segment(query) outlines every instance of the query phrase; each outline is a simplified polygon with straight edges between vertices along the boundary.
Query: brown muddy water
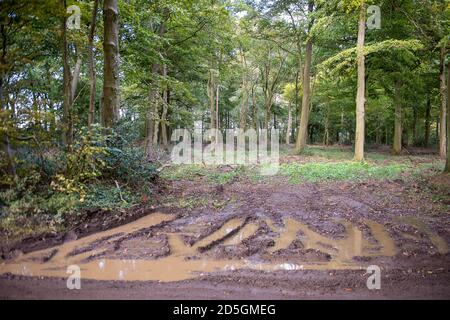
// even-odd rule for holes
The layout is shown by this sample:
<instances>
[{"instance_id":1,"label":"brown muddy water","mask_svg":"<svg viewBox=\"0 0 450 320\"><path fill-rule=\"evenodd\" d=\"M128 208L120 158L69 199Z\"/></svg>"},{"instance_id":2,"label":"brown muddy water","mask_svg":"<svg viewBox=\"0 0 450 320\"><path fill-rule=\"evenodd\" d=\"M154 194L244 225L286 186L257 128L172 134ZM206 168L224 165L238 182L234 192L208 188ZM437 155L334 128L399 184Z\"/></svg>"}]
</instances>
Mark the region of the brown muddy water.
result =
<instances>
[{"instance_id":1,"label":"brown muddy water","mask_svg":"<svg viewBox=\"0 0 450 320\"><path fill-rule=\"evenodd\" d=\"M276 225L271 220L249 221L237 218L231 219L191 245L184 243L183 236L197 232L202 227L188 223L180 233L163 232L168 243L161 242L160 247L168 246L169 250L166 255L152 260L107 258L109 247L117 241L132 238L139 233L160 228L176 220L174 215L155 213L123 226L63 244L57 247L22 255L11 261L4 262L0 267L0 275L9 273L17 275L45 277L67 277L67 267L73 265L78 265L81 270L81 275L84 279L134 281L155 281L168 282L189 279L210 273L245 269L266 271L293 270L356 270L364 269L368 266L357 261L356 257L394 257L398 252L398 248L384 226L374 221L364 219L363 224L367 226L370 236L366 238L360 229L348 221L335 221L346 229L344 235L337 239L329 238L314 231L302 222L289 218L283 219L283 225ZM274 237L274 245L257 258L227 259L204 254L204 252L217 245L228 247L238 246L244 241L250 241L260 228L263 223L267 224ZM289 248L294 241L300 241L305 250L312 250L326 254L330 258L323 262L310 262L295 255L285 256L276 256L277 251ZM408 220L401 223L407 223L426 234L441 254L449 251L447 243L428 228L426 224L418 220Z\"/></svg>"}]
</instances>

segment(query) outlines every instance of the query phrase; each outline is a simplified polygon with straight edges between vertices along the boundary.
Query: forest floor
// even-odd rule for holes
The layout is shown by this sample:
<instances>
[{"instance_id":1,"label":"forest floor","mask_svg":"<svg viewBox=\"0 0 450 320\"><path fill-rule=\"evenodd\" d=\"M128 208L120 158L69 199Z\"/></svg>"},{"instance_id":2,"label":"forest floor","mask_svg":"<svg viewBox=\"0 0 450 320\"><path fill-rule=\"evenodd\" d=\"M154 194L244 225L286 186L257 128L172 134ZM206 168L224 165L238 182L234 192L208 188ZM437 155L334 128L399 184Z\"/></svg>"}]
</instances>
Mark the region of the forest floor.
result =
<instances>
[{"instance_id":1,"label":"forest floor","mask_svg":"<svg viewBox=\"0 0 450 320\"><path fill-rule=\"evenodd\" d=\"M274 176L261 176L257 167L237 167L173 166L163 170L159 183L161 187L151 210L136 209L120 221L107 216L95 215L68 231L57 236L25 239L3 250L4 261L0 261L0 299L36 298L76 298L99 299L111 298L178 299L358 299L367 298L406 299L429 298L450 299L450 177L439 173L443 168L443 162L427 150L415 149L400 157L392 157L386 149L373 150L368 153L366 165L351 163L351 148L310 147L305 156L294 156L291 149L283 150L279 173ZM81 269L81 290L68 290L66 286L68 265L79 265ZM369 290L366 284L368 277L367 267L373 265L381 268L381 290Z\"/></svg>"}]
</instances>

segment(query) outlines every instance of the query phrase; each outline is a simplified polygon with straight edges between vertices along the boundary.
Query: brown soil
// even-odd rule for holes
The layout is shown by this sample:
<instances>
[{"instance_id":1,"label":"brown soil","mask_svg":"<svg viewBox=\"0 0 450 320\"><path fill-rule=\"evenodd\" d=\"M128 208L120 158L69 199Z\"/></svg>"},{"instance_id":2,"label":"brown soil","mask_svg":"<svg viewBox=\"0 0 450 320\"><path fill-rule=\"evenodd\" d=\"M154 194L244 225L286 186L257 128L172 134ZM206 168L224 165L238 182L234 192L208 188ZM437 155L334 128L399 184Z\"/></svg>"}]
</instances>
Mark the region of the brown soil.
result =
<instances>
[{"instance_id":1,"label":"brown soil","mask_svg":"<svg viewBox=\"0 0 450 320\"><path fill-rule=\"evenodd\" d=\"M291 185L284 179L279 177L260 183L238 181L219 187L197 181L176 181L167 186L164 195L178 199L209 198L208 204L188 208L166 207L162 210L148 212L142 211L126 219L129 222L143 216L135 222L104 232L92 232L118 226L119 222L97 224L97 228L77 229L73 237L61 235L49 242L25 242L15 248L29 254L5 255L6 259L0 267L0 298L83 298L96 299L113 298L184 299L221 298L225 299L392 298L450 298L450 218L446 199L439 201L433 200L433 193L423 190L444 190L448 183L448 176L430 179L427 183L396 181L373 181L361 183L342 182L336 183ZM82 290L71 291L66 288L66 267L70 264L79 264L82 271ZM370 265L379 265L382 271L381 290L368 290L366 268ZM219 207L212 206L212 200L224 203Z\"/></svg>"}]
</instances>

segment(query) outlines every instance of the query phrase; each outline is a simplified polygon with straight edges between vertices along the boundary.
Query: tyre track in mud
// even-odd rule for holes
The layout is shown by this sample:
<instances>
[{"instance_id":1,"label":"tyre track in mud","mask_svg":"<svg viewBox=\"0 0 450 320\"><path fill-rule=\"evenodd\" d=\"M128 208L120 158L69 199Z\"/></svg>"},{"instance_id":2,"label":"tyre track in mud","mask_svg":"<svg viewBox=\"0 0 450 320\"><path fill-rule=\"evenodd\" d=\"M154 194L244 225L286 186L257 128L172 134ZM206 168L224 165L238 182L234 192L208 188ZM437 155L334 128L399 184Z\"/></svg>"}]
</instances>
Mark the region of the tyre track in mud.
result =
<instances>
[{"instance_id":1,"label":"tyre track in mud","mask_svg":"<svg viewBox=\"0 0 450 320\"><path fill-rule=\"evenodd\" d=\"M46 269L61 255L86 268L88 281L107 287L112 280L121 280L129 295L135 280L145 281L151 288L153 281L161 280L167 283L176 282L188 292L189 283L219 283L218 291L234 284L242 293L253 286L257 296L265 297L271 284L279 287L283 297L295 297L295 289L306 294L304 289L309 288L313 292L324 291L328 294L343 294L332 289L336 284L336 277L341 277L338 287L343 290L353 288L348 294L365 295L361 278L364 273L364 268L370 264L380 264L385 271L391 274L386 280L390 291L385 295L399 293L393 284L403 282L402 288L417 287L424 294L434 286L441 296L449 297L447 288L449 287L448 216L435 217L427 216L415 220L395 219L395 211L388 207L374 215L375 221L367 221L369 212L354 213L361 205L371 208L387 200L373 194L362 199L355 186L332 193L331 187L303 186L295 190L287 186L240 186L235 184L223 189L224 196L237 195L239 199L236 203L214 213L210 208L194 209L192 213L179 210L172 215L155 213L142 219L157 215L168 219L149 226L138 221L104 232L63 244L61 249L52 248L18 257L15 271L10 265L15 261L8 261L0 267L0 282L8 286L27 274L20 267L20 261L44 265L34 276L44 277L43 284L51 286L47 276L56 278L64 276L66 261L62 261L52 273ZM154 241L156 255L138 254L136 259L128 259L126 254L134 254L145 241ZM292 286L284 282L285 277L297 277L302 280L304 275L311 276L309 282L297 282ZM95 272L102 264L104 269L111 265L113 270L108 276L98 277ZM415 204L411 203L405 206L406 217L416 217L409 214ZM322 279L323 290L315 287L314 277ZM272 210L277 204L269 201L275 197L280 205L282 211ZM328 285L323 278L324 274L340 275L330 277ZM359 272L354 283L348 279L355 272ZM442 280L443 288L438 285L434 276ZM229 297L240 297L234 289ZM419 274L428 275L421 278L416 275L416 266ZM435 230L435 225L441 225L439 234ZM289 224L296 224L295 228L289 231ZM283 245L277 245L277 239L284 241ZM300 202L289 202L293 197ZM64 246L71 246L73 250L67 250ZM158 272L165 275L158 279Z\"/></svg>"}]
</instances>

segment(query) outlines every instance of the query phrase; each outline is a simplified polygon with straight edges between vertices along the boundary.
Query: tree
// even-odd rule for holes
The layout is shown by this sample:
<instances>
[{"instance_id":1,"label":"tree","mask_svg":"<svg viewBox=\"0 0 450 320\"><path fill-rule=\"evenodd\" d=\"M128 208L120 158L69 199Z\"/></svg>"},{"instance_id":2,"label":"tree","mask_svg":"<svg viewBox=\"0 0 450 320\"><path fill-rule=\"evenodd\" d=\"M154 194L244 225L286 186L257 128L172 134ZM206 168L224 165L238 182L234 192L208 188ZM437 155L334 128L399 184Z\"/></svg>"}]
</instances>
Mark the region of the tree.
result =
<instances>
[{"instance_id":1,"label":"tree","mask_svg":"<svg viewBox=\"0 0 450 320\"><path fill-rule=\"evenodd\" d=\"M98 4L99 0L94 0L94 5L93 9L92 14L90 29L88 39L88 59L89 71L90 91L89 110L88 121L88 125L90 129L95 120L95 111L96 89L96 78L94 56L94 38L96 27L98 8Z\"/></svg>"},{"instance_id":2,"label":"tree","mask_svg":"<svg viewBox=\"0 0 450 320\"><path fill-rule=\"evenodd\" d=\"M102 106L103 107L102 118L103 126L107 128L113 127L115 121L116 121L119 108L119 23L118 0L104 0L103 8L104 26L104 40L103 44L104 54L104 72Z\"/></svg>"},{"instance_id":3,"label":"tree","mask_svg":"<svg viewBox=\"0 0 450 320\"><path fill-rule=\"evenodd\" d=\"M450 111L449 113L450 107L450 86L448 86L447 89L447 131L446 129L447 135L447 154L445 171L446 173L450 173ZM447 63L447 83L450 84L450 59Z\"/></svg>"},{"instance_id":4,"label":"tree","mask_svg":"<svg viewBox=\"0 0 450 320\"><path fill-rule=\"evenodd\" d=\"M365 59L364 46L365 38L366 16L366 8L365 1L361 0L359 22L357 46L357 61L358 69L357 73L358 77L356 103L356 119L355 142L355 153L354 160L359 162L364 161L365 128L365 94L366 90L365 75Z\"/></svg>"},{"instance_id":5,"label":"tree","mask_svg":"<svg viewBox=\"0 0 450 320\"><path fill-rule=\"evenodd\" d=\"M402 150L402 134L403 130L402 119L402 99L400 91L402 86L402 81L399 76L395 81L395 87L394 92L395 90L394 96L395 94L394 103L395 105L394 136L393 151L394 155L400 155Z\"/></svg>"},{"instance_id":6,"label":"tree","mask_svg":"<svg viewBox=\"0 0 450 320\"><path fill-rule=\"evenodd\" d=\"M447 141L446 128L447 127L446 120L447 107L446 95L447 87L445 79L445 61L446 53L445 42L441 45L440 56L440 64L439 62L440 68L439 76L440 82L440 113L439 120L440 118L439 129L440 127L439 136L439 154L442 159L446 159L446 148L447 144L446 139Z\"/></svg>"},{"instance_id":7,"label":"tree","mask_svg":"<svg viewBox=\"0 0 450 320\"><path fill-rule=\"evenodd\" d=\"M302 83L303 90L302 107L300 125L298 133L296 149L297 153L302 154L306 146L308 129L310 113L310 102L311 80L312 49L313 49L312 39L312 35L310 33L306 45L305 62L303 74L303 85ZM314 5L313 1L309 1L308 6L308 11L311 16L314 10ZM312 28L313 20L312 20L309 27L309 31Z\"/></svg>"},{"instance_id":8,"label":"tree","mask_svg":"<svg viewBox=\"0 0 450 320\"><path fill-rule=\"evenodd\" d=\"M65 8L75 2L61 0L47 8L36 0L30 1L28 7L12 1L1 1L1 55L0 99L2 112L1 155L6 160L2 172L13 173L16 164L14 158L24 137L36 145L35 138L50 148L59 148L62 139L68 150L87 124L93 135L97 104L100 110L101 124L120 132L130 132L130 140L141 147L151 161L157 161L161 143L167 149L171 133L178 128L192 128L194 122L202 120L208 128L261 128L273 126L283 131L283 139L289 144L295 135L298 150L303 151L307 143L355 144L355 160L364 161L364 146L386 144L397 154L410 145L428 145L442 150L445 128L444 96L448 90L444 78L447 65L448 46L446 42L447 16L443 1L381 0L377 3L367 0L324 1L296 0L263 1L157 0L78 1L82 14L81 30L72 30L65 27L68 16ZM383 21L381 30L365 31L365 9L370 2L382 7Z\"/></svg>"},{"instance_id":9,"label":"tree","mask_svg":"<svg viewBox=\"0 0 450 320\"><path fill-rule=\"evenodd\" d=\"M439 115L439 122L437 126L439 129L439 153L441 158L445 160L446 154L446 135L445 131L446 125L446 84L445 71L446 67L445 63L448 43L448 37L449 19L450 13L447 1L442 0L438 1L422 0L412 5L396 6L405 16L416 30L417 36L430 51L430 61L433 57L435 52L439 54L437 59L439 62L439 71L437 76L439 80L439 96L440 100ZM429 145L429 128L430 124L429 113L431 112L429 102L427 100L427 111L426 124L425 145Z\"/></svg>"},{"instance_id":10,"label":"tree","mask_svg":"<svg viewBox=\"0 0 450 320\"><path fill-rule=\"evenodd\" d=\"M73 123L72 114L71 110L73 102L73 87L72 85L73 77L71 73L69 62L69 50L68 46L67 33L66 0L61 0L62 7L63 13L62 12L63 17L61 21L62 37L61 45L62 45L63 74L63 128L62 132L63 132L62 138L63 144L70 148L72 144L73 136Z\"/></svg>"}]
</instances>

